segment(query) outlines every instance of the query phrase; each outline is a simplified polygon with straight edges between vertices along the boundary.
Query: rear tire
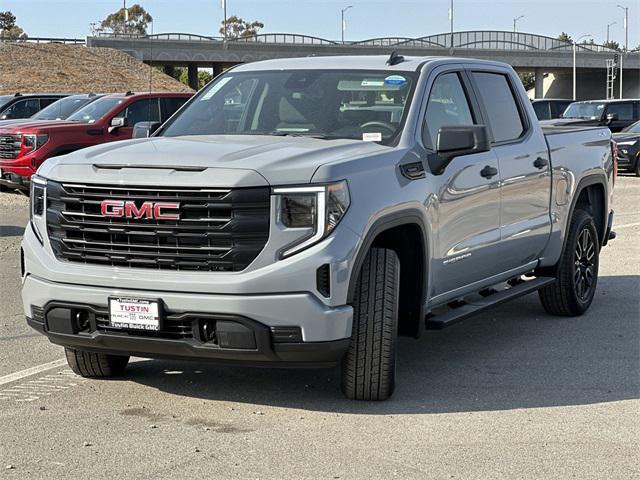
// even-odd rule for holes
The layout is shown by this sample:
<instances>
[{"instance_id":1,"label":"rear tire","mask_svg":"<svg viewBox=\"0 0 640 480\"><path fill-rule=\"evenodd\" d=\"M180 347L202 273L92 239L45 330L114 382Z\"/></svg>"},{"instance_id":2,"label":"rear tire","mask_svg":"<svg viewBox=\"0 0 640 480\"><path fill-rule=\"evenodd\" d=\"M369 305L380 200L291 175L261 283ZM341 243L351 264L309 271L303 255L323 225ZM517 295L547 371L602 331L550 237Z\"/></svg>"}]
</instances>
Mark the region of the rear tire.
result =
<instances>
[{"instance_id":1,"label":"rear tire","mask_svg":"<svg viewBox=\"0 0 640 480\"><path fill-rule=\"evenodd\" d=\"M65 347L65 353L68 365L73 372L84 377L97 378L105 378L118 376L122 375L129 361L129 356L118 356L72 349Z\"/></svg>"},{"instance_id":2,"label":"rear tire","mask_svg":"<svg viewBox=\"0 0 640 480\"><path fill-rule=\"evenodd\" d=\"M385 400L392 395L395 384L396 347L398 320L400 265L397 255L391 250L380 248L372 248L366 256L358 277L354 299L354 315L351 342L342 364L342 390L347 398L357 400Z\"/></svg>"},{"instance_id":3,"label":"rear tire","mask_svg":"<svg viewBox=\"0 0 640 480\"><path fill-rule=\"evenodd\" d=\"M564 316L579 316L586 312L593 300L597 284L599 261L599 243L597 231L592 216L585 211L576 209L571 220L565 249L557 266L557 273L555 282L539 290L539 297L543 307L549 314Z\"/></svg>"}]
</instances>

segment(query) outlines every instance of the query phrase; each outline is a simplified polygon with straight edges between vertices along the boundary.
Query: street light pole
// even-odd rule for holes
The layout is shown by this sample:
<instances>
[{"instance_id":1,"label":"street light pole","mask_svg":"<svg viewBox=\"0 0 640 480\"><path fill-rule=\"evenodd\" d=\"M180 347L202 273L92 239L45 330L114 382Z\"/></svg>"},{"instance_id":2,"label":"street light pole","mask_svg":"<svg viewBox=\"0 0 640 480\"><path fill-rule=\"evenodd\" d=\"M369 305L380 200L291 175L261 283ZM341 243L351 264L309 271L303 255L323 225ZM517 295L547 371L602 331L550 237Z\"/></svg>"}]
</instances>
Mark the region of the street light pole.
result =
<instances>
[{"instance_id":1,"label":"street light pole","mask_svg":"<svg viewBox=\"0 0 640 480\"><path fill-rule=\"evenodd\" d=\"M629 29L628 20L628 7L625 7L621 5L617 5L617 7L623 10L624 10L625 14L624 20L625 38L625 52L628 51L628 27Z\"/></svg>"},{"instance_id":2,"label":"street light pole","mask_svg":"<svg viewBox=\"0 0 640 480\"><path fill-rule=\"evenodd\" d=\"M577 71L576 58L577 44L580 40L585 38L593 36L589 34L588 35L584 35L573 41L573 101L577 100Z\"/></svg>"},{"instance_id":3,"label":"street light pole","mask_svg":"<svg viewBox=\"0 0 640 480\"><path fill-rule=\"evenodd\" d=\"M617 23L615 20L614 22L607 24L607 29L606 42L608 45L610 38L610 27L617 24Z\"/></svg>"},{"instance_id":4,"label":"street light pole","mask_svg":"<svg viewBox=\"0 0 640 480\"><path fill-rule=\"evenodd\" d=\"M450 0L449 18L450 22L450 47L451 51L453 51L454 45L454 0Z\"/></svg>"},{"instance_id":5,"label":"street light pole","mask_svg":"<svg viewBox=\"0 0 640 480\"><path fill-rule=\"evenodd\" d=\"M517 31L517 22L521 19L525 17L526 16L522 15L518 17L513 19L513 30L515 34Z\"/></svg>"},{"instance_id":6,"label":"street light pole","mask_svg":"<svg viewBox=\"0 0 640 480\"><path fill-rule=\"evenodd\" d=\"M221 0L222 4L223 12L223 42L226 48L227 39L228 35L227 14L227 4L226 0Z\"/></svg>"},{"instance_id":7,"label":"street light pole","mask_svg":"<svg viewBox=\"0 0 640 480\"><path fill-rule=\"evenodd\" d=\"M345 21L345 12L354 7L351 5L350 5L342 9L341 10L341 31L342 35L341 40L342 38L342 44L346 43L345 42L345 32L346 28Z\"/></svg>"},{"instance_id":8,"label":"street light pole","mask_svg":"<svg viewBox=\"0 0 640 480\"><path fill-rule=\"evenodd\" d=\"M624 52L620 56L620 62L619 71L620 79L619 98L622 99L623 97L623 66L626 54L628 51L628 27L629 29L628 20L628 8L618 4L617 7L625 11L625 15L624 19L625 39L625 45Z\"/></svg>"}]
</instances>

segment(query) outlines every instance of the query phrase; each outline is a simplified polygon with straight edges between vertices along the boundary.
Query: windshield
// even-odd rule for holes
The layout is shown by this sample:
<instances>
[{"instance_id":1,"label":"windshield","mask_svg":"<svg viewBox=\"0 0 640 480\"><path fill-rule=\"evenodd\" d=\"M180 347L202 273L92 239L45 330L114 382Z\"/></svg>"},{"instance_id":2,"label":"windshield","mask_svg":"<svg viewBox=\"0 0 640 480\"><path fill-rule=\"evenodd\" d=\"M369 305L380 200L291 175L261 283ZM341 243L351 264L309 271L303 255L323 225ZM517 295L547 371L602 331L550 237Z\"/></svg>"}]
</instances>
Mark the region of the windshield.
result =
<instances>
[{"instance_id":1,"label":"windshield","mask_svg":"<svg viewBox=\"0 0 640 480\"><path fill-rule=\"evenodd\" d=\"M601 103L581 103L573 103L569 105L563 114L563 118L571 118L582 119L597 120L601 120L605 107L605 105Z\"/></svg>"},{"instance_id":2,"label":"windshield","mask_svg":"<svg viewBox=\"0 0 640 480\"><path fill-rule=\"evenodd\" d=\"M15 96L5 95L4 96L0 96L0 109L11 100Z\"/></svg>"},{"instance_id":3,"label":"windshield","mask_svg":"<svg viewBox=\"0 0 640 480\"><path fill-rule=\"evenodd\" d=\"M640 133L640 121L629 126L622 130L622 132L629 133Z\"/></svg>"},{"instance_id":4,"label":"windshield","mask_svg":"<svg viewBox=\"0 0 640 480\"><path fill-rule=\"evenodd\" d=\"M401 130L415 83L413 73L391 74L379 71L356 71L297 70L293 71L264 71L229 73L204 89L164 131L165 136L232 134L239 135L274 135L311 136L329 139L356 139L387 143L392 141Z\"/></svg>"},{"instance_id":5,"label":"windshield","mask_svg":"<svg viewBox=\"0 0 640 480\"><path fill-rule=\"evenodd\" d=\"M69 115L85 105L93 99L86 97L82 97L69 97L56 101L31 117L31 118L39 120L59 120L66 119Z\"/></svg>"},{"instance_id":6,"label":"windshield","mask_svg":"<svg viewBox=\"0 0 640 480\"><path fill-rule=\"evenodd\" d=\"M68 117L67 120L88 123L94 123L100 119L115 107L123 103L124 99L114 98L110 98L104 97L85 106Z\"/></svg>"}]
</instances>

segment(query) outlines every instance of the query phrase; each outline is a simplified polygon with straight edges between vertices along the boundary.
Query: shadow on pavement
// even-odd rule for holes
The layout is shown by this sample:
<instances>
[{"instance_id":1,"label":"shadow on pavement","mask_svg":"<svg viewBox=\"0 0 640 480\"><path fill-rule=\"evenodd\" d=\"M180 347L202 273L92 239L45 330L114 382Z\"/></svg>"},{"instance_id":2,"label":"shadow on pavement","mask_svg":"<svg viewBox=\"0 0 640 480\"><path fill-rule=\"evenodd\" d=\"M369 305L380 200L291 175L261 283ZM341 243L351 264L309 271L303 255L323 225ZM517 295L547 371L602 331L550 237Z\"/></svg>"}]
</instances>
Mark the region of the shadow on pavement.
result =
<instances>
[{"instance_id":1,"label":"shadow on pavement","mask_svg":"<svg viewBox=\"0 0 640 480\"><path fill-rule=\"evenodd\" d=\"M600 278L597 295L589 312L584 317L572 318L555 317L545 314L535 294L501 306L443 331L428 331L420 340L400 338L396 392L388 402L352 402L343 398L340 389L339 369L324 370L260 369L241 367L222 367L210 364L145 360L130 364L127 377L132 381L180 396L320 411L371 414L463 412L590 404L639 398L640 388L640 299L640 276L612 276Z\"/></svg>"}]
</instances>

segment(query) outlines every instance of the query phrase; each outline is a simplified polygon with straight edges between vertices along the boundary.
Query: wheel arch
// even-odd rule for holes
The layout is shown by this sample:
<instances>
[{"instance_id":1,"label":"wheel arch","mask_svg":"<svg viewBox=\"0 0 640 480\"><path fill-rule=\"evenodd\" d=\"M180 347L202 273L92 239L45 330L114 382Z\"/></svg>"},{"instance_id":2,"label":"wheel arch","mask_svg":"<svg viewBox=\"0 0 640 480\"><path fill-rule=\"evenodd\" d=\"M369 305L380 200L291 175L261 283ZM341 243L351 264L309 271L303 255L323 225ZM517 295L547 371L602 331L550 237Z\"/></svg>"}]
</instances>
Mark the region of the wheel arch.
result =
<instances>
[{"instance_id":1,"label":"wheel arch","mask_svg":"<svg viewBox=\"0 0 640 480\"><path fill-rule=\"evenodd\" d=\"M590 175L580 180L573 196L570 208L565 223L565 232L563 240L562 251L565 249L567 240L569 226L576 207L581 206L586 206L589 213L593 216L599 238L599 244L602 248L606 243L605 233L607 229L609 210L608 206L607 183L605 175Z\"/></svg>"},{"instance_id":2,"label":"wheel arch","mask_svg":"<svg viewBox=\"0 0 640 480\"><path fill-rule=\"evenodd\" d=\"M422 213L417 208L387 214L375 220L367 231L356 255L350 275L347 297L347 304L353 304L358 277L365 258L372 247L390 248L398 255L400 262L400 298L399 331L400 335L419 337L424 329L424 305L427 294L428 284L427 277L429 252L428 237L428 231L425 225Z\"/></svg>"}]
</instances>

